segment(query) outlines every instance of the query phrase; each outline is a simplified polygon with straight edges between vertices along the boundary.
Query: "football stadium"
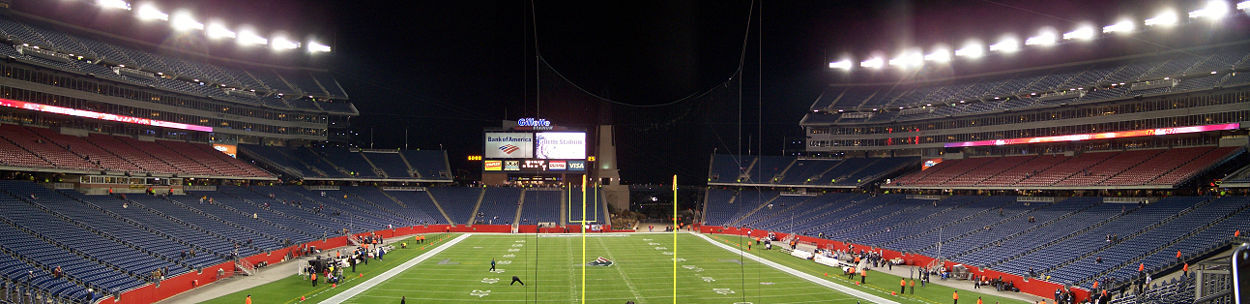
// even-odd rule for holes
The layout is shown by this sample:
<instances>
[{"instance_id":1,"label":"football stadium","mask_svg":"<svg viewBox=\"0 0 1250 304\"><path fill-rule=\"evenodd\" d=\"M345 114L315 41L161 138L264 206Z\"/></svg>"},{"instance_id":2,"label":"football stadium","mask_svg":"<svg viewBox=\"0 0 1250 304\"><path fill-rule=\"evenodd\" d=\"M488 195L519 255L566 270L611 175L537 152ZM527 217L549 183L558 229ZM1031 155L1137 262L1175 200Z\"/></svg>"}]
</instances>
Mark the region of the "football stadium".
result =
<instances>
[{"instance_id":1,"label":"football stadium","mask_svg":"<svg viewBox=\"0 0 1250 304\"><path fill-rule=\"evenodd\" d=\"M602 3L411 1L0 0L0 303L960 303L1250 303L1250 283L1250 27L1250 1L1206 0L1098 1L630 1Z\"/></svg>"}]
</instances>

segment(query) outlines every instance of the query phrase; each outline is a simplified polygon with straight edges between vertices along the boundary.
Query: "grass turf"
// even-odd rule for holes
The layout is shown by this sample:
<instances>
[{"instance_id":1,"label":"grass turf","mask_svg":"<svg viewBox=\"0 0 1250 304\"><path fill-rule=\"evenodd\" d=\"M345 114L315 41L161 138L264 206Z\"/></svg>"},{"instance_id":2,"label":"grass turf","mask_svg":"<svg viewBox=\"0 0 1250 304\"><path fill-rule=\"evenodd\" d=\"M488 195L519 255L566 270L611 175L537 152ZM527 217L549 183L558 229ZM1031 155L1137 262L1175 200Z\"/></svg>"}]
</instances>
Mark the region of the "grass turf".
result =
<instances>
[{"instance_id":1,"label":"grass turf","mask_svg":"<svg viewBox=\"0 0 1250 304\"><path fill-rule=\"evenodd\" d=\"M587 303L623 303L629 299L639 303L671 303L673 295L673 255L672 234L592 235L586 239L586 259L581 258L581 238L574 236L497 235L479 234L470 237L397 276L383 282L350 299L345 303L397 303L405 295L408 303L526 303L575 303L581 300L581 271L586 270L585 298ZM739 257L733 253L714 246L693 235L678 234L677 303L858 303L859 299ZM917 289L915 295L890 296L891 286L897 289L898 277L876 272L870 274L867 286L857 286L842 276L823 277L823 273L833 268L794 258L778 251L752 251L752 253L786 266L901 303L950 303L951 288L933 285ZM308 302L316 303L364 281L353 278L333 290L324 285L314 290L306 280L294 277L223 297L207 303L237 303L249 292L258 303L290 303L301 295L309 296ZM415 248L388 253L386 261L364 271L375 275L424 252ZM960 294L965 303L975 303L977 296L983 296L987 303L1024 303L1020 301L983 295L965 291ZM600 256L616 261L615 265L606 267L584 267L585 263ZM742 240L729 236L712 236L729 245ZM491 258L499 262L498 273L488 272ZM519 277L526 285L508 285L514 275Z\"/></svg>"},{"instance_id":2,"label":"grass turf","mask_svg":"<svg viewBox=\"0 0 1250 304\"><path fill-rule=\"evenodd\" d=\"M395 250L386 253L384 261L372 260L366 265L362 263L357 266L356 273L351 273L350 268L344 273L345 278L343 282L336 287L332 287L323 280L316 288L311 287L311 282L304 277L296 275L263 285L229 294L203 303L214 304L232 304L243 303L243 299L248 295L252 295L254 303L298 303L301 296L314 303L339 293L366 280L372 275L380 274L437 246L458 235L459 234L428 234L426 244L418 244L409 237L404 240L410 246L406 249L401 249L397 245ZM363 273L364 277L356 276Z\"/></svg>"}]
</instances>

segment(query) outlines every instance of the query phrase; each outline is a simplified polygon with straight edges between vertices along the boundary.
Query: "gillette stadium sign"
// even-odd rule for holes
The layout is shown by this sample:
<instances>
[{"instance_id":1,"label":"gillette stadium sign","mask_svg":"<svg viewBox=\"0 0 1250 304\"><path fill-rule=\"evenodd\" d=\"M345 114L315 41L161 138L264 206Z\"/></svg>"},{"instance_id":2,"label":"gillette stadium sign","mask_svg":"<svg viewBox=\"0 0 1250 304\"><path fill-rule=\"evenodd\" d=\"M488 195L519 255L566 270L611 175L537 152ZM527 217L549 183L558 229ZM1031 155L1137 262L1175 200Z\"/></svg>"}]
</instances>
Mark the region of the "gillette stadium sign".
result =
<instances>
[{"instance_id":1,"label":"gillette stadium sign","mask_svg":"<svg viewBox=\"0 0 1250 304\"><path fill-rule=\"evenodd\" d=\"M503 132L487 132L484 137L485 151L485 158L492 159L506 159L533 158L534 142L533 133Z\"/></svg>"}]
</instances>

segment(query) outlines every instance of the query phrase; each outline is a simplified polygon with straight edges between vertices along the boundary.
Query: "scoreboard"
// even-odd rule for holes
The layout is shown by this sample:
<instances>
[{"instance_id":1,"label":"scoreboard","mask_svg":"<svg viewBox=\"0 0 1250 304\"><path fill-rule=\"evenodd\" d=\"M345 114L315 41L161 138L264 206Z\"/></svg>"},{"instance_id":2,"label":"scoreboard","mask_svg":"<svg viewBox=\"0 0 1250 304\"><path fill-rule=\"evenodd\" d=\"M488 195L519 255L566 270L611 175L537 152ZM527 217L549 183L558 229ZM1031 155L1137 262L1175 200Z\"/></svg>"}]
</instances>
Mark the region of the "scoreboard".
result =
<instances>
[{"instance_id":1,"label":"scoreboard","mask_svg":"<svg viewBox=\"0 0 1250 304\"><path fill-rule=\"evenodd\" d=\"M586 171L587 143L586 132L578 131L486 131L484 135L483 171L494 173L568 173L581 174Z\"/></svg>"}]
</instances>

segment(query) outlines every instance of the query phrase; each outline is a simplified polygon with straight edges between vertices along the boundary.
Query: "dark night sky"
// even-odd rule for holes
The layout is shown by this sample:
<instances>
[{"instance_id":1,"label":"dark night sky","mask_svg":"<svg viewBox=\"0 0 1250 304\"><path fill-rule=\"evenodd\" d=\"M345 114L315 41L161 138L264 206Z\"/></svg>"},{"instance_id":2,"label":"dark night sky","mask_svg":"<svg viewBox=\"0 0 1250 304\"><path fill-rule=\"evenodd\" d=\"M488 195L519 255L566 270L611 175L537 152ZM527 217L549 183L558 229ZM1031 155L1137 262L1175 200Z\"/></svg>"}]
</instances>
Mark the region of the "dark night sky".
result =
<instances>
[{"instance_id":1,"label":"dark night sky","mask_svg":"<svg viewBox=\"0 0 1250 304\"><path fill-rule=\"evenodd\" d=\"M741 75L733 79L742 51L751 1L536 1L533 19L528 1L439 1L157 0L164 8L182 7L235 24L248 23L269 31L286 30L297 36L315 36L332 42L336 52L328 58L285 59L262 52L242 52L223 47L209 49L225 56L325 67L333 71L363 115L352 120L358 134L353 143L368 147L371 136L375 148L402 148L407 127L410 148L447 149L454 170L476 174L479 164L463 161L466 154L481 154L480 131L503 120L536 115L535 79L541 83L542 116L562 125L585 128L598 124L617 124L619 163L627 183L659 183L674 173L700 180L706 176L707 156L715 149L732 152L779 154L784 138L803 136L797 122L826 84L899 79L897 72L861 73L850 76L828 70L825 63L849 53L859 58L874 50L893 52L904 46L926 47L942 42L959 45L969 37L992 43L1001 33L1033 34L1039 26L1054 26L1062 32L1085 20L1099 26L1112 23L1119 16L1145 17L1170 4L1186 10L1198 1L1091 1L1087 0L1009 1L769 1L762 3L763 44L760 40L760 6L756 1ZM1160 35L1110 39L952 66L927 72L936 75L962 74L1166 48L1172 37ZM84 12L84 4L61 1L41 8L65 19L132 35L161 38L159 31L143 31L143 25L117 24L118 16ZM583 93L554 74L554 70L593 93L619 102L609 104ZM537 21L538 49L550 65L535 65L533 20ZM639 107L665 103L704 90L707 95L662 107Z\"/></svg>"}]
</instances>

